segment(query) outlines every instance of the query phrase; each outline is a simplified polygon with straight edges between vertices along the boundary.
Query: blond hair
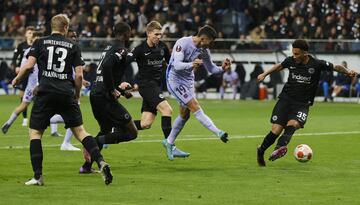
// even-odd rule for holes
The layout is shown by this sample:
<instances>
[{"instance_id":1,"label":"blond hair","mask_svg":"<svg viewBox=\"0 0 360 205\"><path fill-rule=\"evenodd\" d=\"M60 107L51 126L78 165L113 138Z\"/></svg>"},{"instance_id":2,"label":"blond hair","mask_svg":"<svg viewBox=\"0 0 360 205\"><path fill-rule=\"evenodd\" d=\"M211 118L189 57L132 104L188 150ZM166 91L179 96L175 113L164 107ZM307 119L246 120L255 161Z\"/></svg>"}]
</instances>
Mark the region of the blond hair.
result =
<instances>
[{"instance_id":1,"label":"blond hair","mask_svg":"<svg viewBox=\"0 0 360 205\"><path fill-rule=\"evenodd\" d=\"M146 27L146 31L149 32L151 32L155 30L155 29L162 30L162 27L160 23L156 21L152 21L148 23Z\"/></svg>"},{"instance_id":2,"label":"blond hair","mask_svg":"<svg viewBox=\"0 0 360 205\"><path fill-rule=\"evenodd\" d=\"M63 14L60 14L53 16L51 20L51 27L52 31L57 31L62 32L66 31L64 29L65 26L69 26L70 22L69 17L68 19L67 15Z\"/></svg>"}]
</instances>

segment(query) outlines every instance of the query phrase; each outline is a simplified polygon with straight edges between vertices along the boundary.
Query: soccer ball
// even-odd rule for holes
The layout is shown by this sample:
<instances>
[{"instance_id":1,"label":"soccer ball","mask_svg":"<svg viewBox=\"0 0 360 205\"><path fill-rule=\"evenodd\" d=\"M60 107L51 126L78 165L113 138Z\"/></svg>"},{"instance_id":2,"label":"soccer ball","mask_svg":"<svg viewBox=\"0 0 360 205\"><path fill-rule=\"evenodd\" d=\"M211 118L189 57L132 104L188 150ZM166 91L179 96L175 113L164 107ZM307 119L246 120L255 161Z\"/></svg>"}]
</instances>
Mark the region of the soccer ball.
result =
<instances>
[{"instance_id":1,"label":"soccer ball","mask_svg":"<svg viewBox=\"0 0 360 205\"><path fill-rule=\"evenodd\" d=\"M312 157L313 156L313 152L311 148L307 145L305 144L301 144L297 146L296 147L294 151L294 156L297 161L301 162L305 162L309 161Z\"/></svg>"}]
</instances>

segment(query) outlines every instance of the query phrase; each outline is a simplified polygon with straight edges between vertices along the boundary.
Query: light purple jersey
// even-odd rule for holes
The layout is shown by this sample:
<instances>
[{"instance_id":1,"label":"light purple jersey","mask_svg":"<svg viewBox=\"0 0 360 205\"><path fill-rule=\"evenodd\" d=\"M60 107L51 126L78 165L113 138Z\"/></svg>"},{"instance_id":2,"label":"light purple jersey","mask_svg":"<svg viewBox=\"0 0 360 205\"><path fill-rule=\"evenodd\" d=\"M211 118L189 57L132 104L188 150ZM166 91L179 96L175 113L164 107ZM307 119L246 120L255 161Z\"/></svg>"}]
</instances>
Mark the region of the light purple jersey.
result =
<instances>
[{"instance_id":1,"label":"light purple jersey","mask_svg":"<svg viewBox=\"0 0 360 205\"><path fill-rule=\"evenodd\" d=\"M36 63L34 66L34 67L29 75L28 80L28 82L24 92L23 101L26 102L31 102L33 97L33 90L38 84L38 67ZM24 51L24 54L21 63L21 68L27 61L27 54L29 53L30 49L30 47Z\"/></svg>"},{"instance_id":2,"label":"light purple jersey","mask_svg":"<svg viewBox=\"0 0 360 205\"><path fill-rule=\"evenodd\" d=\"M204 67L211 73L215 73L222 72L221 67L217 66L212 62L209 49L197 48L193 41L193 36L184 37L176 41L172 53L167 70L166 77L168 89L172 95L176 97L178 101L181 105L186 105L194 96L194 73L192 63L196 58L202 59Z\"/></svg>"},{"instance_id":3,"label":"light purple jersey","mask_svg":"<svg viewBox=\"0 0 360 205\"><path fill-rule=\"evenodd\" d=\"M229 72L225 72L223 75L223 80L227 83L231 83L238 80L238 75L235 71L231 71L229 74Z\"/></svg>"}]
</instances>

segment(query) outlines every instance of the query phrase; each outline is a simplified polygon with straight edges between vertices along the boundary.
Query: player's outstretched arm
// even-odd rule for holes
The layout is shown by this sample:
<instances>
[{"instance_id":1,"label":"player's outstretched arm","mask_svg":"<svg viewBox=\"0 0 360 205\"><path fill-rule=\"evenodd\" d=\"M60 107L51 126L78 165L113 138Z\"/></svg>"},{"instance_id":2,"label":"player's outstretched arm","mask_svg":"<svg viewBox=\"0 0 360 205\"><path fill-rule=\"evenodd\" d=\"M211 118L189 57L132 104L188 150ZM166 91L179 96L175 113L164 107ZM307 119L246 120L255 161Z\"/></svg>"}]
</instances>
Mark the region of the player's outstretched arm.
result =
<instances>
[{"instance_id":1,"label":"player's outstretched arm","mask_svg":"<svg viewBox=\"0 0 360 205\"><path fill-rule=\"evenodd\" d=\"M358 73L353 70L348 69L341 65L335 65L334 68L335 71L346 74L347 75L350 77L354 77L358 75Z\"/></svg>"},{"instance_id":2,"label":"player's outstretched arm","mask_svg":"<svg viewBox=\"0 0 360 205\"><path fill-rule=\"evenodd\" d=\"M12 84L12 86L14 86L18 84L19 82L20 84L21 79L30 71L31 71L36 63L36 58L32 56L29 56L28 60L27 60L26 64L23 65L20 69L20 71L17 76L13 79Z\"/></svg>"},{"instance_id":3,"label":"player's outstretched arm","mask_svg":"<svg viewBox=\"0 0 360 205\"><path fill-rule=\"evenodd\" d=\"M266 77L267 76L272 73L276 71L281 71L283 68L281 64L275 64L272 68L266 71L259 75L258 74L257 81L259 82L263 81Z\"/></svg>"},{"instance_id":4,"label":"player's outstretched arm","mask_svg":"<svg viewBox=\"0 0 360 205\"><path fill-rule=\"evenodd\" d=\"M79 100L80 98L80 93L83 81L83 66L76 66L75 69L75 80L74 78L75 86L75 94L77 99Z\"/></svg>"}]
</instances>

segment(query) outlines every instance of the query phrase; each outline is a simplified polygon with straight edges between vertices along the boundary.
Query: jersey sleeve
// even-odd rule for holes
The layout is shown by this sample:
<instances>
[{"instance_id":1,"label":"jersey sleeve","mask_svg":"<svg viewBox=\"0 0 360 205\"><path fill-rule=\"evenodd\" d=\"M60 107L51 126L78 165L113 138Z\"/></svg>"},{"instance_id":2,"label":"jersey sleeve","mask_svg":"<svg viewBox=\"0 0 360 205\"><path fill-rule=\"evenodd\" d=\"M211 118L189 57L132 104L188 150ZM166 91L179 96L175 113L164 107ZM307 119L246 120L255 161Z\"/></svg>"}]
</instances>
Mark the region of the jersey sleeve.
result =
<instances>
[{"instance_id":1,"label":"jersey sleeve","mask_svg":"<svg viewBox=\"0 0 360 205\"><path fill-rule=\"evenodd\" d=\"M284 68L289 68L291 63L291 58L293 57L289 57L285 58L285 59L282 63L281 61L281 66Z\"/></svg>"},{"instance_id":2,"label":"jersey sleeve","mask_svg":"<svg viewBox=\"0 0 360 205\"><path fill-rule=\"evenodd\" d=\"M112 54L110 55L105 57L102 63L102 68L103 82L106 90L109 91L113 91L115 88L112 69L114 65L115 65L117 60L114 54Z\"/></svg>"},{"instance_id":3,"label":"jersey sleeve","mask_svg":"<svg viewBox=\"0 0 360 205\"><path fill-rule=\"evenodd\" d=\"M37 60L40 54L41 48L41 43L39 39L38 39L34 41L32 46L31 46L30 50L28 54L28 56L32 56L36 58Z\"/></svg>"},{"instance_id":4,"label":"jersey sleeve","mask_svg":"<svg viewBox=\"0 0 360 205\"><path fill-rule=\"evenodd\" d=\"M211 50L207 49L201 54L202 61L203 59L203 64L207 70L211 73L219 73L223 71L222 68L213 63L212 59L211 61L210 51Z\"/></svg>"},{"instance_id":5,"label":"jersey sleeve","mask_svg":"<svg viewBox=\"0 0 360 205\"><path fill-rule=\"evenodd\" d=\"M131 51L127 53L126 57L126 61L128 65L129 64L137 59L139 54L139 46L136 46L136 47L131 50Z\"/></svg>"},{"instance_id":6,"label":"jersey sleeve","mask_svg":"<svg viewBox=\"0 0 360 205\"><path fill-rule=\"evenodd\" d=\"M321 70L323 70L332 71L334 66L333 65L332 63L322 60L319 60L320 66L319 66Z\"/></svg>"},{"instance_id":7,"label":"jersey sleeve","mask_svg":"<svg viewBox=\"0 0 360 205\"><path fill-rule=\"evenodd\" d=\"M184 55L185 46L183 42L179 40L175 43L173 53L173 62L171 62L175 70L181 70L192 69L192 62L184 62L185 58L185 53Z\"/></svg>"},{"instance_id":8,"label":"jersey sleeve","mask_svg":"<svg viewBox=\"0 0 360 205\"><path fill-rule=\"evenodd\" d=\"M85 63L81 55L81 52L79 47L77 46L79 45L75 45L75 54L74 58L73 65L72 65L74 68L78 66L82 66L86 64Z\"/></svg>"},{"instance_id":9,"label":"jersey sleeve","mask_svg":"<svg viewBox=\"0 0 360 205\"><path fill-rule=\"evenodd\" d=\"M14 54L12 60L12 65L17 66L17 60L20 54L21 49L20 46L22 44L17 45L17 46L14 51Z\"/></svg>"}]
</instances>

